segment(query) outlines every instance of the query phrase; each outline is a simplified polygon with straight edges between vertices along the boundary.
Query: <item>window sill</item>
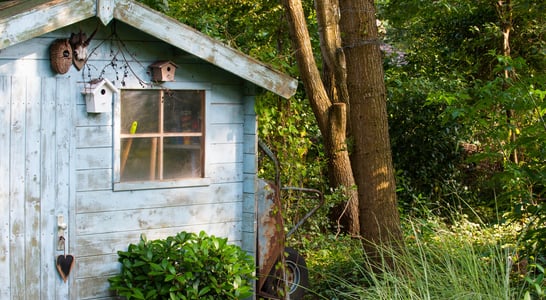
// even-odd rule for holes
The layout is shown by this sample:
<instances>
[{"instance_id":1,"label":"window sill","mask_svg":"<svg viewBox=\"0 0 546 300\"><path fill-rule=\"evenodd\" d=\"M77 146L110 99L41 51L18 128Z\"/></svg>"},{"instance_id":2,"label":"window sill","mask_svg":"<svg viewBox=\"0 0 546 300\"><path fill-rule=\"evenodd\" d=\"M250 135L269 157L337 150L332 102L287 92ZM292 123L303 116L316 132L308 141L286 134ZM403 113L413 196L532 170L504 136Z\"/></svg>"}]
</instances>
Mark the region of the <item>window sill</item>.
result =
<instances>
[{"instance_id":1,"label":"window sill","mask_svg":"<svg viewBox=\"0 0 546 300\"><path fill-rule=\"evenodd\" d=\"M124 182L120 182L114 183L113 188L114 192L115 191L142 190L157 189L180 188L191 187L208 186L212 183L210 178L187 178L189 179L184 179L164 181L144 181Z\"/></svg>"}]
</instances>

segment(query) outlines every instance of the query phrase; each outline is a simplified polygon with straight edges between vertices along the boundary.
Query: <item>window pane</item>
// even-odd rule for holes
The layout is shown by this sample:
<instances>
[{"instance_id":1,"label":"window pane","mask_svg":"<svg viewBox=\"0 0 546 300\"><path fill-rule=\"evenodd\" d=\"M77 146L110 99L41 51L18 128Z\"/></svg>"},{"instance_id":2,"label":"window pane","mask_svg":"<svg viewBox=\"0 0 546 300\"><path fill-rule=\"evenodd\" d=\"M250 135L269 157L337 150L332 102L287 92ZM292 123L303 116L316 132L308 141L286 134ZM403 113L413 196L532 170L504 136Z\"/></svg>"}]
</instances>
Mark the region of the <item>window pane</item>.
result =
<instances>
[{"instance_id":1,"label":"window pane","mask_svg":"<svg viewBox=\"0 0 546 300\"><path fill-rule=\"evenodd\" d=\"M120 101L120 134L122 134L120 146L120 181L124 182L133 181L143 181L166 180L203 177L203 163L204 153L203 148L204 134L203 129L205 91L187 90L122 90ZM132 133L131 128L136 122L137 130Z\"/></svg>"},{"instance_id":2,"label":"window pane","mask_svg":"<svg viewBox=\"0 0 546 300\"><path fill-rule=\"evenodd\" d=\"M136 133L155 133L159 131L159 109L160 105L159 101L160 93L158 90L122 90L121 101L121 133L124 134L129 133L132 125L134 121L138 122Z\"/></svg>"},{"instance_id":3,"label":"window pane","mask_svg":"<svg viewBox=\"0 0 546 300\"><path fill-rule=\"evenodd\" d=\"M156 176L157 150L157 143L155 142L158 138L132 138L128 139L123 139L121 145L121 165L120 169L121 177L121 181L131 181L154 180Z\"/></svg>"},{"instance_id":4,"label":"window pane","mask_svg":"<svg viewBox=\"0 0 546 300\"><path fill-rule=\"evenodd\" d=\"M175 138L165 138L163 159L164 173L164 179L184 178L197 177L201 177L201 137L177 137Z\"/></svg>"},{"instance_id":5,"label":"window pane","mask_svg":"<svg viewBox=\"0 0 546 300\"><path fill-rule=\"evenodd\" d=\"M203 93L202 91L167 91L164 96L164 132L201 132Z\"/></svg>"}]
</instances>

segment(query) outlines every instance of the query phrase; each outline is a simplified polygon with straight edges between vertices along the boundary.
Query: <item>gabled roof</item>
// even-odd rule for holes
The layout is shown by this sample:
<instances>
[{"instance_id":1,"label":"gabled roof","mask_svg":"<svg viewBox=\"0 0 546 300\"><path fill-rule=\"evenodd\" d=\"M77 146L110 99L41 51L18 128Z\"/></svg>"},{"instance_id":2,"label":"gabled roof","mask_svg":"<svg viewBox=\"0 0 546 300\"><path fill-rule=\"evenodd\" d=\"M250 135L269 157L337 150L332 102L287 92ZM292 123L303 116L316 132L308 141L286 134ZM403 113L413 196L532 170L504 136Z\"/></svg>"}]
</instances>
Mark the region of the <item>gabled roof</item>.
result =
<instances>
[{"instance_id":1,"label":"gabled roof","mask_svg":"<svg viewBox=\"0 0 546 300\"><path fill-rule=\"evenodd\" d=\"M297 81L285 74L274 69L269 66L206 35L169 17L132 0L35 0L31 1L14 1L0 2L0 50L70 25L97 16L105 26L114 19L119 20L206 61L274 93L286 98L293 96L297 87Z\"/></svg>"}]
</instances>

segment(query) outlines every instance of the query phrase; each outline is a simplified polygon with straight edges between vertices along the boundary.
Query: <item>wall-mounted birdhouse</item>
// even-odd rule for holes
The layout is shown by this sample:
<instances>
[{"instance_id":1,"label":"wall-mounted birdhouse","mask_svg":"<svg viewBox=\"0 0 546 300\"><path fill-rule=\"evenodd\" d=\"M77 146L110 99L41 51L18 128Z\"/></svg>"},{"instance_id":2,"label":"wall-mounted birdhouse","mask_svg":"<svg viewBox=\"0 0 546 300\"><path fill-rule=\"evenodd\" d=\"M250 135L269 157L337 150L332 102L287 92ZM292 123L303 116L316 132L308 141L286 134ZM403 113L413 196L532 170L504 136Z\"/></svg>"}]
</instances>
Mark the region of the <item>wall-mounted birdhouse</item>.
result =
<instances>
[{"instance_id":1,"label":"wall-mounted birdhouse","mask_svg":"<svg viewBox=\"0 0 546 300\"><path fill-rule=\"evenodd\" d=\"M170 81L174 81L175 75L175 71L178 66L172 62L170 61L160 61L153 63L150 67L153 81L163 81L161 82Z\"/></svg>"},{"instance_id":2,"label":"wall-mounted birdhouse","mask_svg":"<svg viewBox=\"0 0 546 300\"><path fill-rule=\"evenodd\" d=\"M112 107L112 100L113 94L119 92L116 88L111 82L106 79L95 79L86 84L84 90L81 92L84 94L88 113L95 113L110 112Z\"/></svg>"}]
</instances>

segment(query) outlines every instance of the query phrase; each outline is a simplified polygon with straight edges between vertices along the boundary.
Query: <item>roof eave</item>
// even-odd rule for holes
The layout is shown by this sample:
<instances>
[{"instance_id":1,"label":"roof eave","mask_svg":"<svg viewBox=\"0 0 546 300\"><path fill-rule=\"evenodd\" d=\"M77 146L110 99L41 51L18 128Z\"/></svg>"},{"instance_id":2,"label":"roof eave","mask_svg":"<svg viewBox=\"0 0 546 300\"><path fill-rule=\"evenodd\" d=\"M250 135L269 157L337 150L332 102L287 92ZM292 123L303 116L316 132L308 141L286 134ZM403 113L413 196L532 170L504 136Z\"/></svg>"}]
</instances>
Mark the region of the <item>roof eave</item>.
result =
<instances>
[{"instance_id":1,"label":"roof eave","mask_svg":"<svg viewBox=\"0 0 546 300\"><path fill-rule=\"evenodd\" d=\"M96 1L88 1L58 0L40 4L35 6L30 9L18 14L4 18L0 18L0 50L8 47L59 29L95 16L96 14Z\"/></svg>"},{"instance_id":2,"label":"roof eave","mask_svg":"<svg viewBox=\"0 0 546 300\"><path fill-rule=\"evenodd\" d=\"M169 17L132 0L83 0L79 1L67 0L53 0L33 7L21 13L0 19L0 50L61 28L96 16L106 25L113 19L117 19L223 69L276 94L288 99L294 95L298 84L297 80L257 60L205 35L200 32Z\"/></svg>"}]
</instances>

